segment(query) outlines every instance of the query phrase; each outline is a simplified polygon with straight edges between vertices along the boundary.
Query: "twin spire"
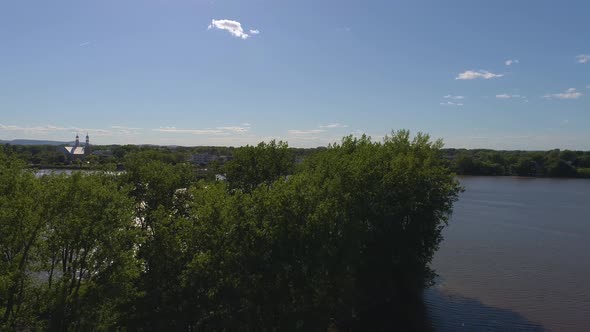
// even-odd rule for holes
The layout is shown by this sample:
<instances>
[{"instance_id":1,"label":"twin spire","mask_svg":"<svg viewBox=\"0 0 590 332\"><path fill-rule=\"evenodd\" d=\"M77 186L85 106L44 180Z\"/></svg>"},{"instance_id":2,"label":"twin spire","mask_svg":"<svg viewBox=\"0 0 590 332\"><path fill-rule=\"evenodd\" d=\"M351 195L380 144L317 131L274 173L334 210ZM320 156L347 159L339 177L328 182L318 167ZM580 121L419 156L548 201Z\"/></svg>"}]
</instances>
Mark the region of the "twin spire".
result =
<instances>
[{"instance_id":1,"label":"twin spire","mask_svg":"<svg viewBox=\"0 0 590 332\"><path fill-rule=\"evenodd\" d=\"M88 131L85 138L85 147L88 148L90 144L89 142L89 138ZM79 139L79 135L77 132L75 140L75 145L77 148L80 144Z\"/></svg>"}]
</instances>

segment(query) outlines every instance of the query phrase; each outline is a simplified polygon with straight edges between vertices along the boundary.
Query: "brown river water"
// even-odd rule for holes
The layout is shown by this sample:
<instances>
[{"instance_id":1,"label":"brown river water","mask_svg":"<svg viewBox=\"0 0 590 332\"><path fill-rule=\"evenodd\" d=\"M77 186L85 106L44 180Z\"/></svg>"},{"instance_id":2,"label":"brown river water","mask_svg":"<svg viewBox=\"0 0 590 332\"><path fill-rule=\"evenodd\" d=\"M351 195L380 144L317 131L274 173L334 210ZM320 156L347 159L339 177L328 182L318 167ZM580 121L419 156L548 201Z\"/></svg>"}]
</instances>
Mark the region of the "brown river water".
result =
<instances>
[{"instance_id":1,"label":"brown river water","mask_svg":"<svg viewBox=\"0 0 590 332\"><path fill-rule=\"evenodd\" d=\"M506 177L461 177L460 181L466 190L455 205L453 217L443 234L445 238L432 263L439 276L435 286L425 291L424 300L428 322L435 331L590 331L590 179L549 179Z\"/></svg>"}]
</instances>

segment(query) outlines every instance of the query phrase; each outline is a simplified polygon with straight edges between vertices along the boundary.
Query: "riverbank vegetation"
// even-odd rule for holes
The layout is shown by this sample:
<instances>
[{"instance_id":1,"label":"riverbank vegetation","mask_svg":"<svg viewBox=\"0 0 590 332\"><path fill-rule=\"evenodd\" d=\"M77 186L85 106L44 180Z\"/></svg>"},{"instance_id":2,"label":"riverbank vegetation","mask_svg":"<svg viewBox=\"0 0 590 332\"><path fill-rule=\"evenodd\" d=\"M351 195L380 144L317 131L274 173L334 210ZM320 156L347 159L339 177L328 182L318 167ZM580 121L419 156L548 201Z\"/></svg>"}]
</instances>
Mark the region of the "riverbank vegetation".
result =
<instances>
[{"instance_id":1,"label":"riverbank vegetation","mask_svg":"<svg viewBox=\"0 0 590 332\"><path fill-rule=\"evenodd\" d=\"M298 165L286 143L274 142L236 149L233 160L227 164L227 181L197 180L189 163L164 161L145 151L126 156L126 172L118 175L94 173L36 177L19 159L3 151L0 156L0 330L49 330L62 331L111 330L150 331L173 330L323 330L334 328L358 330L387 321L397 324L412 314L405 299L432 283L434 274L429 265L461 188L441 154L442 144L420 134L411 139L407 131L399 131L379 142L351 137L311 155Z\"/></svg>"},{"instance_id":2,"label":"riverbank vegetation","mask_svg":"<svg viewBox=\"0 0 590 332\"><path fill-rule=\"evenodd\" d=\"M193 163L193 169L203 177L210 177L232 171L224 168L225 160L233 158L234 154L246 150L232 147L197 147L138 145L119 145L93 146L93 154L84 159L70 164L66 162L65 157L60 147L45 145L14 145L6 144L3 149L16 158L21 160L31 167L38 169L69 169L120 170L124 169L129 156L142 153L169 164L174 164L190 162L195 154L209 155L214 160L205 164ZM459 175L506 176L553 177L590 178L590 151L555 150L543 151L503 151L479 149L442 149L441 156L452 170ZM288 148L290 156L299 162L316 153L325 150L325 148Z\"/></svg>"},{"instance_id":3,"label":"riverbank vegetation","mask_svg":"<svg viewBox=\"0 0 590 332\"><path fill-rule=\"evenodd\" d=\"M556 177L577 177L590 178L590 152L575 151L567 150L552 150L544 152L536 151L509 151L450 149L444 151L445 160L447 159L451 168L458 174L467 175L505 176Z\"/></svg>"}]
</instances>

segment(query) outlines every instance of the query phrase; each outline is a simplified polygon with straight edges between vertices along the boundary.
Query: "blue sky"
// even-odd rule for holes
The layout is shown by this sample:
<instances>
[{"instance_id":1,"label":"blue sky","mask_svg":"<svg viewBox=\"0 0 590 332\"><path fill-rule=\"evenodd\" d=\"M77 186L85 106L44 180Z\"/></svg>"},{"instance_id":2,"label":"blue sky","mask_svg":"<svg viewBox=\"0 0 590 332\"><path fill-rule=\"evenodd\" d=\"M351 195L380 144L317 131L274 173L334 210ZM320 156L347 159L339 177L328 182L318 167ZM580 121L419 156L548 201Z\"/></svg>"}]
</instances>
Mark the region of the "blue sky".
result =
<instances>
[{"instance_id":1,"label":"blue sky","mask_svg":"<svg viewBox=\"0 0 590 332\"><path fill-rule=\"evenodd\" d=\"M378 139L395 128L426 132L443 139L448 147L515 149L539 149L562 148L590 150L590 3L586 1L323 1L243 0L175 1L171 0L31 1L0 1L0 139L28 138L35 139L72 140L77 132L90 134L93 143L209 145L244 145L275 138L286 140L293 146L319 146L336 141L344 135L366 133Z\"/></svg>"}]
</instances>

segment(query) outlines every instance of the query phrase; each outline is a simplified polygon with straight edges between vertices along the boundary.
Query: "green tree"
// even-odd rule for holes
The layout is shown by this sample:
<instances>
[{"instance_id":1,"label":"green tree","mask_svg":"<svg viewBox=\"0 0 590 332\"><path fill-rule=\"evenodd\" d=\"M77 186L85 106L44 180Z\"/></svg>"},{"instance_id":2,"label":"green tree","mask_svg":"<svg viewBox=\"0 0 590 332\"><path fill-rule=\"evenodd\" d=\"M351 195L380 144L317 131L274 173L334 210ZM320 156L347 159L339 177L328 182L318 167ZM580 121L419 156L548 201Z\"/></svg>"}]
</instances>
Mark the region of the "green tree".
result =
<instances>
[{"instance_id":1,"label":"green tree","mask_svg":"<svg viewBox=\"0 0 590 332\"><path fill-rule=\"evenodd\" d=\"M142 238L137 255L145 265L136 286L145 294L136 303L134 312L129 316L126 324L133 330L143 328L160 330L167 329L177 329L181 326L180 317L183 300L179 279L186 262L183 245L178 234L184 232L184 222L187 212L188 189L194 181L192 168L185 163L175 165L154 159L152 151L128 156L126 163L126 173L120 177L121 185L130 186L130 195L135 199L135 211L136 221L142 231Z\"/></svg>"},{"instance_id":2,"label":"green tree","mask_svg":"<svg viewBox=\"0 0 590 332\"><path fill-rule=\"evenodd\" d=\"M335 322L348 327L360 318L369 323L375 310L401 302L405 292L417 292L431 283L434 274L428 265L442 238L441 233L460 189L454 177L440 159L441 142L430 142L429 136L419 134L411 140L408 131L394 133L382 143L373 142L367 137L357 139L350 137L307 159L298 172L287 180L280 178L268 186L258 186L251 191L228 194L223 184L204 185L193 190L189 225L194 233L188 237L187 253L192 258L183 274L183 294L190 294L187 316L195 319L188 324L195 328L238 329L244 325L257 330L280 329L311 329L324 328Z\"/></svg>"},{"instance_id":3,"label":"green tree","mask_svg":"<svg viewBox=\"0 0 590 332\"><path fill-rule=\"evenodd\" d=\"M0 330L21 330L36 329L36 324L34 319L35 309L31 302L34 293L31 289L33 285L33 279L29 273L31 266L38 258L39 253L37 246L44 228L43 209L38 203L43 201L43 195L41 189L32 173L23 170L24 164L12 157L7 157L4 153L0 153L0 251L2 255L0 262Z\"/></svg>"},{"instance_id":4,"label":"green tree","mask_svg":"<svg viewBox=\"0 0 590 332\"><path fill-rule=\"evenodd\" d=\"M269 184L279 178L293 173L294 169L294 157L286 142L272 140L268 143L261 142L256 146L247 146L235 149L232 160L226 164L225 169L228 181L231 187L247 191L251 191L261 184Z\"/></svg>"},{"instance_id":5,"label":"green tree","mask_svg":"<svg viewBox=\"0 0 590 332\"><path fill-rule=\"evenodd\" d=\"M127 196L127 191L120 189L112 177L100 175L84 175L76 173L70 176L51 176L43 179L43 185L50 191L44 202L50 212L46 214L47 227L43 243L45 256L41 260L47 280L43 287L46 298L46 313L48 317L48 327L53 330L68 330L109 329L121 324L126 312L126 305L133 302L138 295L133 283L140 273L140 265L135 255L135 247L139 240L133 214L133 201Z\"/></svg>"},{"instance_id":6,"label":"green tree","mask_svg":"<svg viewBox=\"0 0 590 332\"><path fill-rule=\"evenodd\" d=\"M577 173L575 168L571 166L571 164L563 160L559 159L557 160L553 160L549 162L546 166L547 170L547 175L553 177L576 177Z\"/></svg>"},{"instance_id":7,"label":"green tree","mask_svg":"<svg viewBox=\"0 0 590 332\"><path fill-rule=\"evenodd\" d=\"M537 172L537 163L531 159L527 157L521 157L515 165L514 164L513 170L517 175L522 176L535 176Z\"/></svg>"}]
</instances>

